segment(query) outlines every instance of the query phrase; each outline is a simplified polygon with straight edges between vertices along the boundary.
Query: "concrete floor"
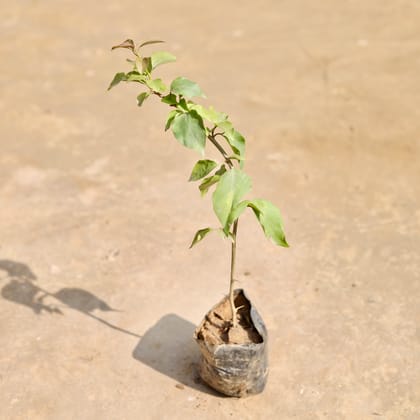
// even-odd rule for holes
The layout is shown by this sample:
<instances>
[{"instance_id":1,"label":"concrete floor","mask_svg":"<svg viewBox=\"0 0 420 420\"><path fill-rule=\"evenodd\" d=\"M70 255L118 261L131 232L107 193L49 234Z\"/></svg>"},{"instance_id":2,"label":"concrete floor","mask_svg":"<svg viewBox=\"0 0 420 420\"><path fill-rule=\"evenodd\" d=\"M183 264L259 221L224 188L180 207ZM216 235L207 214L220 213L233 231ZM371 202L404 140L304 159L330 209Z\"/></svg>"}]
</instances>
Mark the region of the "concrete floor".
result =
<instances>
[{"instance_id":1,"label":"concrete floor","mask_svg":"<svg viewBox=\"0 0 420 420\"><path fill-rule=\"evenodd\" d=\"M420 139L420 4L416 1L274 1L251 2L135 1L28 1L2 2L0 21L0 114L0 419L10 419L249 419L420 420ZM168 40L165 48L178 56L178 62L161 69L166 81L182 74L200 83L209 98L207 102L228 113L248 142L246 169L254 183L254 195L270 199L281 208L291 249L280 249L266 240L250 213L241 222L238 244L238 277L266 321L270 337L270 378L264 394L246 399L221 398L196 380L195 365L198 352L190 336L206 311L228 291L229 245L216 235L189 251L188 245L196 229L216 224L209 200L201 200L194 184L186 182L197 153L183 148L163 129L167 110L155 100L140 110L136 106L137 89L130 85L105 92L114 73L127 69L122 51L110 53L110 47L126 38Z\"/></svg>"}]
</instances>

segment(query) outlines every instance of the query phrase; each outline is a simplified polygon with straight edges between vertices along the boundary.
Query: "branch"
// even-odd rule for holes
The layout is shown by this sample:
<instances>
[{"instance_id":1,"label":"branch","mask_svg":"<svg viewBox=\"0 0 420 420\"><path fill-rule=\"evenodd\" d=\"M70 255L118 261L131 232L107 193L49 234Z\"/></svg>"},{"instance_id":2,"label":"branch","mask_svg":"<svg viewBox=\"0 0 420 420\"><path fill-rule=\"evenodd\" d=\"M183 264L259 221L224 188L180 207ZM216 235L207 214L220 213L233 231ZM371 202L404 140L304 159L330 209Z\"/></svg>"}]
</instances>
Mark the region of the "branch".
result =
<instances>
[{"instance_id":1,"label":"branch","mask_svg":"<svg viewBox=\"0 0 420 420\"><path fill-rule=\"evenodd\" d=\"M221 145L216 139L216 135L220 134L221 135L223 134L219 133L214 133L214 131L216 127L214 127L211 131L211 132L208 136L208 138L212 143L218 150L222 155L226 162L229 167L229 168L233 168L233 164L227 153Z\"/></svg>"}]
</instances>

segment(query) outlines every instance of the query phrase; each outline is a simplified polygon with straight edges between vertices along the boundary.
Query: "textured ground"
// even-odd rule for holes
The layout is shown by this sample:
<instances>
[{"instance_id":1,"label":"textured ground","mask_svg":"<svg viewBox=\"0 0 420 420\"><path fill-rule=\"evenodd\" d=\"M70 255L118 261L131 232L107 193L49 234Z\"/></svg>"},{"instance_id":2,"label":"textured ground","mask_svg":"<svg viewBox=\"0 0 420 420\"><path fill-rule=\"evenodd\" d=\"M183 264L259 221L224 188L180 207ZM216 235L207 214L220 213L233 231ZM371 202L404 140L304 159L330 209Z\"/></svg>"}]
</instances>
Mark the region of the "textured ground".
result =
<instances>
[{"instance_id":1,"label":"textured ground","mask_svg":"<svg viewBox=\"0 0 420 420\"><path fill-rule=\"evenodd\" d=\"M303 419L358 419L420 420L420 140L420 5L414 0L285 1L235 2L152 1L33 1L2 2L0 19L0 149L0 419ZM186 182L196 156L162 131L167 110L155 101L140 111L135 105L136 90L130 85L105 93L112 74L125 68L122 51L110 53L110 46L129 37L137 39L163 38L179 61L160 72L165 79L183 75L199 82L213 105L227 112L248 140L247 172L254 178L254 194L271 200L281 207L291 249L280 249L266 241L251 214L244 217L239 232L238 276L265 320L270 334L270 378L264 394L241 400L220 397L195 381L196 348L191 338L194 327L227 290L229 245L215 235L192 250L187 248L195 230L216 223L208 201L201 200L195 186Z\"/></svg>"}]
</instances>

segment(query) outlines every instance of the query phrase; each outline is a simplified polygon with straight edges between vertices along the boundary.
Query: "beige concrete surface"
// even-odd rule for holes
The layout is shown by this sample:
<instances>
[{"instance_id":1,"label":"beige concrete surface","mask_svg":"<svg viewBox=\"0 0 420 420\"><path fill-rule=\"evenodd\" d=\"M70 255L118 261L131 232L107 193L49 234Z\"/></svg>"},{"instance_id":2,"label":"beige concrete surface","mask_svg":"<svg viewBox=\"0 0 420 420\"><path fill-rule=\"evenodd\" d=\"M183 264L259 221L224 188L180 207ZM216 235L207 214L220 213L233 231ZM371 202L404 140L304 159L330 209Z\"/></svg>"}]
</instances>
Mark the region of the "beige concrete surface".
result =
<instances>
[{"instance_id":1,"label":"beige concrete surface","mask_svg":"<svg viewBox=\"0 0 420 420\"><path fill-rule=\"evenodd\" d=\"M282 419L420 420L420 105L420 3L413 0L286 1L135 1L25 0L0 3L0 419L102 419ZM182 74L200 83L213 105L226 112L248 139L247 171L254 181L254 196L268 198L281 208L291 249L280 249L266 240L250 213L242 219L238 243L238 277L265 319L270 335L270 378L264 394L242 400L219 397L197 381L194 366L197 355L191 334L205 312L227 292L229 245L215 235L192 250L187 249L195 229L217 224L209 200L201 200L195 185L186 182L197 154L181 147L163 128L167 110L155 100L140 110L135 105L136 88L127 85L107 93L106 88L114 73L126 69L123 51L110 53L110 47L128 37L139 39L161 38L167 40L166 48L179 58L160 72L167 80Z\"/></svg>"}]
</instances>

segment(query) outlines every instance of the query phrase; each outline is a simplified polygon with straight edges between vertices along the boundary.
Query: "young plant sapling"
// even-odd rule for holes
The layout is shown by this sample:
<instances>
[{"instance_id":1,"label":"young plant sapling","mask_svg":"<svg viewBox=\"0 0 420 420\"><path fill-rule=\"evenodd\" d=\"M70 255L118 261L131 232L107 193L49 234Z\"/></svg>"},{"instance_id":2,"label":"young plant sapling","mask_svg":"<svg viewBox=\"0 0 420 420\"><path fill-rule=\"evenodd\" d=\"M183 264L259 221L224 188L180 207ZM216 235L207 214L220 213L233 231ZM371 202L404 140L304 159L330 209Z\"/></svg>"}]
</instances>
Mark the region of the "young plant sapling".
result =
<instances>
[{"instance_id":1,"label":"young plant sapling","mask_svg":"<svg viewBox=\"0 0 420 420\"><path fill-rule=\"evenodd\" d=\"M235 129L227 114L215 110L212 106L205 107L193 101L193 98L206 97L198 84L184 77L176 77L169 86L160 78L155 78L154 74L157 67L176 60L175 56L165 51L156 51L149 55L143 52L146 46L164 42L157 40L147 41L136 45L130 38L111 49L128 49L132 58L127 60L131 65L131 71L117 73L110 84L108 90L123 82L137 83L144 89L137 95L137 104L141 107L148 98L155 97L170 108L164 131L170 129L177 141L186 147L196 151L202 156L193 167L189 181L199 181L199 189L203 197L213 186L212 202L214 211L220 223L220 228L207 227L197 231L191 243L191 247L204 239L210 232L219 231L231 241L231 250L229 292L229 298L231 313L231 327L235 328L238 322L237 313L239 308L235 307L234 294L236 252L239 217L247 207L254 213L266 236L279 246L288 247L279 210L270 202L263 199L243 200L244 195L251 190L251 180L244 170L245 148L245 138ZM205 150L208 142L212 144L220 154L222 159L221 163L205 158Z\"/></svg>"}]
</instances>

